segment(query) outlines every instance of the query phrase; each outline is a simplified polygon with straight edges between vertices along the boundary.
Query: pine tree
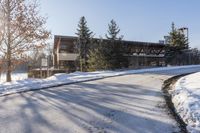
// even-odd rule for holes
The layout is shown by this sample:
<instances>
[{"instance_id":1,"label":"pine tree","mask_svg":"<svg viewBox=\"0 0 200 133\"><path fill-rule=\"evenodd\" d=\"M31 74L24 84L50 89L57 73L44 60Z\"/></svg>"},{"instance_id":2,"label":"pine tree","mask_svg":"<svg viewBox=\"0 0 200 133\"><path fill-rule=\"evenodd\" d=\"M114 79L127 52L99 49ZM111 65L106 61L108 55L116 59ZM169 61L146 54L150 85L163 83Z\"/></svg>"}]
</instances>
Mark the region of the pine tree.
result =
<instances>
[{"instance_id":1,"label":"pine tree","mask_svg":"<svg viewBox=\"0 0 200 133\"><path fill-rule=\"evenodd\" d=\"M108 24L108 34L106 34L106 37L109 41L109 43L107 47L108 47L106 53L105 52L107 59L106 57L108 64L109 62L110 69L118 69L124 67L126 67L128 63L128 61L124 56L123 54L125 53L125 49L123 45L121 39L122 41L122 37L118 37L118 35L120 31L119 27L118 26L114 20L111 20L110 24Z\"/></svg>"},{"instance_id":2,"label":"pine tree","mask_svg":"<svg viewBox=\"0 0 200 133\"><path fill-rule=\"evenodd\" d=\"M113 19L112 21L111 19L110 24L108 24L108 32L107 30L108 34L108 36L106 33L106 38L112 41L118 40L121 38L118 38L118 33L119 35L120 30L115 21Z\"/></svg>"},{"instance_id":3,"label":"pine tree","mask_svg":"<svg viewBox=\"0 0 200 133\"><path fill-rule=\"evenodd\" d=\"M101 37L101 39L96 41L95 46L94 48L90 50L90 54L88 62L90 71L100 70L117 69L124 67L127 67L128 61L128 59L123 55L125 52L125 48L123 44L122 43L122 37L118 37L120 30L115 21L113 20L112 19L110 23L108 26L108 34L106 34L106 36L107 40L103 40Z\"/></svg>"},{"instance_id":4,"label":"pine tree","mask_svg":"<svg viewBox=\"0 0 200 133\"><path fill-rule=\"evenodd\" d=\"M95 43L95 47L92 49L90 51L88 63L89 65L89 69L87 70L91 71L102 70L106 70L110 68L109 63L107 63L106 54L106 45L105 41L103 41L102 37L101 39L96 41Z\"/></svg>"},{"instance_id":5,"label":"pine tree","mask_svg":"<svg viewBox=\"0 0 200 133\"><path fill-rule=\"evenodd\" d=\"M186 35L180 32L180 31L176 29L174 23L172 23L172 29L170 33L169 34L170 37L169 46L173 47L179 50L188 49L188 39L184 36Z\"/></svg>"},{"instance_id":6,"label":"pine tree","mask_svg":"<svg viewBox=\"0 0 200 133\"><path fill-rule=\"evenodd\" d=\"M89 51L91 47L91 40L93 32L92 33L87 25L87 22L84 16L83 15L80 19L78 26L77 32L76 34L78 37L76 45L77 43L77 50L79 53L79 59L80 71L87 71L88 64L87 63L89 52Z\"/></svg>"},{"instance_id":7,"label":"pine tree","mask_svg":"<svg viewBox=\"0 0 200 133\"><path fill-rule=\"evenodd\" d=\"M173 64L178 65L176 64L181 64L182 57L181 57L183 53L183 51L188 49L189 48L188 40L185 36L185 34L181 33L177 28L176 30L175 25L173 22L172 24L172 28L170 33L169 34L170 39L169 41L168 48L165 55L166 59L166 63L169 64Z\"/></svg>"}]
</instances>

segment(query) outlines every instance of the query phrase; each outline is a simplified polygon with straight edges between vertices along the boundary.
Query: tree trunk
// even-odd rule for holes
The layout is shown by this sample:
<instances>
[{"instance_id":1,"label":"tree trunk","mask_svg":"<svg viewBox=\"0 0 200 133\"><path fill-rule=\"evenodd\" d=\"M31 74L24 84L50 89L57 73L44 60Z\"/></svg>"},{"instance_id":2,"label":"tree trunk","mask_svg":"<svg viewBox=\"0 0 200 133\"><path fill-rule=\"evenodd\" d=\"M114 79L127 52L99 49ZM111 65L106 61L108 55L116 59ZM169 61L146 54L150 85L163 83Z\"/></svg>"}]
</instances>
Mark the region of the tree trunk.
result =
<instances>
[{"instance_id":1,"label":"tree trunk","mask_svg":"<svg viewBox=\"0 0 200 133\"><path fill-rule=\"evenodd\" d=\"M6 81L9 82L11 81L11 76L12 68L11 59L11 55L10 42L10 37L8 34L8 43L7 56L7 68Z\"/></svg>"},{"instance_id":2,"label":"tree trunk","mask_svg":"<svg viewBox=\"0 0 200 133\"><path fill-rule=\"evenodd\" d=\"M12 69L11 64L12 66L11 61L11 30L10 32L11 24L10 26L11 18L11 12L10 14L11 10L10 7L11 9L10 0L8 0L7 3L7 7L8 11L7 16L7 54L6 52L7 56L6 54L7 61L6 59L7 63L7 70L6 77L6 81L9 82L11 81L11 72L12 70L11 67Z\"/></svg>"},{"instance_id":3,"label":"tree trunk","mask_svg":"<svg viewBox=\"0 0 200 133\"><path fill-rule=\"evenodd\" d=\"M8 66L6 76L6 80L7 82L11 82L11 64L9 60L8 62Z\"/></svg>"}]
</instances>

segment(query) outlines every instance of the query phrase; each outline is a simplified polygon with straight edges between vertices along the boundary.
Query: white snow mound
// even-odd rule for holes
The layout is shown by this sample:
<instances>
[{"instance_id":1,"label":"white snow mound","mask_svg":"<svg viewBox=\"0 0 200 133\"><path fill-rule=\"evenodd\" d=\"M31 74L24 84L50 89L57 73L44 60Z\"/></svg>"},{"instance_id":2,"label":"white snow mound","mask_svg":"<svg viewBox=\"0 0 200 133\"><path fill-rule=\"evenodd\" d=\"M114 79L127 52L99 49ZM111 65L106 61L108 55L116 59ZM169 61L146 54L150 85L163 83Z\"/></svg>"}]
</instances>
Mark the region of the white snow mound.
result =
<instances>
[{"instance_id":1,"label":"white snow mound","mask_svg":"<svg viewBox=\"0 0 200 133\"><path fill-rule=\"evenodd\" d=\"M173 102L177 112L187 125L187 128L189 132L194 133L200 133L200 72L199 72L181 78L177 81L175 85L175 89L171 91L172 98L172 102Z\"/></svg>"}]
</instances>

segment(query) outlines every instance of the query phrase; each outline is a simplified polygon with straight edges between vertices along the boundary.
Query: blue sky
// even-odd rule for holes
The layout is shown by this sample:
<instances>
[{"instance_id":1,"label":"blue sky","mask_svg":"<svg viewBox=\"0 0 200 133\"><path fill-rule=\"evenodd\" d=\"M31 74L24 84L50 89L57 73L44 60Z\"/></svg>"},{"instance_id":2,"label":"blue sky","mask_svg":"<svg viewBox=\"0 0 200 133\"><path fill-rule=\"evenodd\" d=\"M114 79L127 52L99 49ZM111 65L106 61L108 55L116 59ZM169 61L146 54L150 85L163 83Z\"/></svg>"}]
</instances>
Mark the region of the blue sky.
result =
<instances>
[{"instance_id":1,"label":"blue sky","mask_svg":"<svg viewBox=\"0 0 200 133\"><path fill-rule=\"evenodd\" d=\"M75 35L76 30L78 22L81 16L85 16L88 22L88 25L93 32L94 32L96 37L103 36L103 38L107 31L107 26L111 19L115 20L119 26L121 30L120 34L124 35L124 39L127 40L144 41L157 42L162 39L164 35L167 35L170 30L172 21L178 27L188 27L190 35L190 46L200 48L200 0L41 0L41 8L42 14L48 16L47 24L47 28L52 31L52 35L68 35L72 36Z\"/></svg>"}]
</instances>

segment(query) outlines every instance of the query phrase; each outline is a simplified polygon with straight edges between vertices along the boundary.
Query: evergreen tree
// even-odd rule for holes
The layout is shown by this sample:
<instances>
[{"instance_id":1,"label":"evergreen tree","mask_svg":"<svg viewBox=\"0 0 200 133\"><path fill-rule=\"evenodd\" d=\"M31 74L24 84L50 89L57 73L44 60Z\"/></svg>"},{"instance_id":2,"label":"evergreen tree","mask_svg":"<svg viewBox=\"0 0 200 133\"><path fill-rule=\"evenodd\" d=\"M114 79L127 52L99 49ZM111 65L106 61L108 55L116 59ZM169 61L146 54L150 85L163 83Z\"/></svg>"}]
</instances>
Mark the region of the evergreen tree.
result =
<instances>
[{"instance_id":1,"label":"evergreen tree","mask_svg":"<svg viewBox=\"0 0 200 133\"><path fill-rule=\"evenodd\" d=\"M112 19L109 25L108 23L108 34L106 34L106 37L109 41L109 45L108 43L107 50L105 51L107 62L109 63L110 69L118 69L123 67L127 67L128 62L127 58L125 58L123 54L125 53L125 49L123 45L121 39L122 41L122 37L118 37L118 35L120 31L120 30L115 21L113 20Z\"/></svg>"},{"instance_id":2,"label":"evergreen tree","mask_svg":"<svg viewBox=\"0 0 200 133\"><path fill-rule=\"evenodd\" d=\"M188 40L185 36L185 34L181 33L181 31L175 28L175 26L173 22L172 24L172 28L170 33L169 34L170 39L169 41L168 48L165 55L166 59L166 63L169 64L173 64L178 65L176 64L181 64L182 57L183 53L183 51L188 49L189 48L188 44Z\"/></svg>"},{"instance_id":3,"label":"evergreen tree","mask_svg":"<svg viewBox=\"0 0 200 133\"><path fill-rule=\"evenodd\" d=\"M101 39L96 41L94 45L96 46L92 49L90 51L88 63L89 65L89 69L87 70L91 71L102 70L106 70L110 68L109 63L107 63L106 54L106 45L105 41L103 41L102 37Z\"/></svg>"},{"instance_id":4,"label":"evergreen tree","mask_svg":"<svg viewBox=\"0 0 200 133\"><path fill-rule=\"evenodd\" d=\"M89 51L91 47L91 42L93 31L92 33L87 25L87 22L84 16L82 17L81 17L79 22L77 32L76 34L78 37L76 45L77 43L77 50L79 53L79 61L80 71L87 71L88 64L87 63L88 59Z\"/></svg>"},{"instance_id":5,"label":"evergreen tree","mask_svg":"<svg viewBox=\"0 0 200 133\"><path fill-rule=\"evenodd\" d=\"M169 42L169 46L176 48L178 50L188 49L188 39L184 36L186 35L180 32L180 31L176 29L174 23L172 23L172 29L170 33L169 34L170 38Z\"/></svg>"},{"instance_id":6,"label":"evergreen tree","mask_svg":"<svg viewBox=\"0 0 200 133\"><path fill-rule=\"evenodd\" d=\"M110 24L108 24L108 32L107 30L108 34L108 36L106 33L106 38L112 41L118 40L121 38L118 38L118 33L119 35L120 30L115 21L113 19L112 21L111 19Z\"/></svg>"},{"instance_id":7,"label":"evergreen tree","mask_svg":"<svg viewBox=\"0 0 200 133\"><path fill-rule=\"evenodd\" d=\"M96 41L95 46L94 48L90 50L90 54L88 62L90 71L100 70L117 69L124 67L127 67L128 61L128 59L123 55L125 52L125 48L123 44L122 43L122 37L118 37L120 30L115 21L113 20L112 19L110 23L108 26L108 34L106 34L107 41L102 39Z\"/></svg>"}]
</instances>

